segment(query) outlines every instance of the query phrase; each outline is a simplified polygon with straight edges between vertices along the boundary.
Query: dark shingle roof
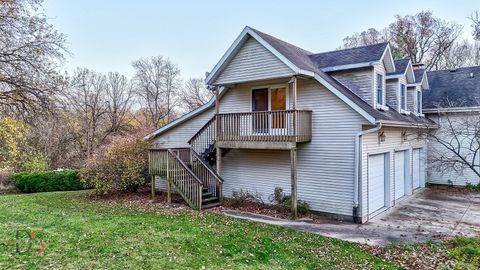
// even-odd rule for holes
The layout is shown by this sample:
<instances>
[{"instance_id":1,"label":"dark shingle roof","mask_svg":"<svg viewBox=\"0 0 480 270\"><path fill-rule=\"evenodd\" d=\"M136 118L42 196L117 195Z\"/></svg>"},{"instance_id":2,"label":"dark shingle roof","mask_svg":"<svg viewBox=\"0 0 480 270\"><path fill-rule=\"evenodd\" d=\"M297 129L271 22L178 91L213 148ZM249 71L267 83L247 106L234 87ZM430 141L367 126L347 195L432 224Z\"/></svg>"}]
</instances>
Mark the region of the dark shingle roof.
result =
<instances>
[{"instance_id":1,"label":"dark shingle roof","mask_svg":"<svg viewBox=\"0 0 480 270\"><path fill-rule=\"evenodd\" d=\"M389 73L386 75L393 75L400 74L404 74L407 67L408 67L408 63L410 62L410 59L406 58L404 59L402 59L394 60L395 68L395 72Z\"/></svg>"},{"instance_id":2,"label":"dark shingle roof","mask_svg":"<svg viewBox=\"0 0 480 270\"><path fill-rule=\"evenodd\" d=\"M313 54L309 56L315 64L321 69L329 67L372 62L379 61L389 43L385 42L371 45L353 48L339 50L321 53Z\"/></svg>"},{"instance_id":3,"label":"dark shingle roof","mask_svg":"<svg viewBox=\"0 0 480 270\"><path fill-rule=\"evenodd\" d=\"M340 63L360 63L380 60L388 43L382 43L373 45L318 54L311 54L310 52L255 29L251 29L297 67L305 70L314 72L324 80L335 88L352 101L363 110L378 121L383 121L402 122L410 124L430 124L434 123L425 118L416 117L412 114L408 116L400 114L392 108L388 111L380 111L376 109L352 91L350 88L355 87L355 84L344 85L331 76L321 70L317 61L322 62L321 57L323 55L330 57L334 56L339 58L346 57L346 59L338 59L334 61L335 65L329 65L334 66Z\"/></svg>"},{"instance_id":4,"label":"dark shingle roof","mask_svg":"<svg viewBox=\"0 0 480 270\"><path fill-rule=\"evenodd\" d=\"M419 69L415 69L414 72L415 79L415 83L419 83L421 82L426 70L427 69L421 68Z\"/></svg>"},{"instance_id":5,"label":"dark shingle roof","mask_svg":"<svg viewBox=\"0 0 480 270\"><path fill-rule=\"evenodd\" d=\"M426 109L431 109L451 107L471 107L480 106L480 66L473 67L461 68L454 70L447 70L431 71L427 72L428 81L431 89L423 91L423 107Z\"/></svg>"}]
</instances>

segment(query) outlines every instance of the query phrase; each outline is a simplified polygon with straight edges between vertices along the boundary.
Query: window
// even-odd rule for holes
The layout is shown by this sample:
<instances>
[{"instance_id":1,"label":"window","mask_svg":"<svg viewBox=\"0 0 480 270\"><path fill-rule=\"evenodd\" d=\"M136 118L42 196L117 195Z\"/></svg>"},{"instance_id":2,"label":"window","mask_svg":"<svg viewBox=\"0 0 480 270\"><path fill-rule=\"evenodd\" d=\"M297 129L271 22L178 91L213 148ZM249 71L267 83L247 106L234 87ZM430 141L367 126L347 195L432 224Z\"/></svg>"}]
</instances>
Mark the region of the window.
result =
<instances>
[{"instance_id":1,"label":"window","mask_svg":"<svg viewBox=\"0 0 480 270\"><path fill-rule=\"evenodd\" d=\"M377 104L382 105L383 105L383 76L381 74L377 74Z\"/></svg>"},{"instance_id":2,"label":"window","mask_svg":"<svg viewBox=\"0 0 480 270\"><path fill-rule=\"evenodd\" d=\"M402 110L406 110L406 88L404 84L401 84L400 87L400 105Z\"/></svg>"},{"instance_id":3,"label":"window","mask_svg":"<svg viewBox=\"0 0 480 270\"><path fill-rule=\"evenodd\" d=\"M422 104L420 103L422 102L421 99L421 91L417 91L417 113L420 114L421 114L421 110L422 112L421 108Z\"/></svg>"},{"instance_id":4,"label":"window","mask_svg":"<svg viewBox=\"0 0 480 270\"><path fill-rule=\"evenodd\" d=\"M252 120L253 126L254 133L268 133L270 129L282 129L286 127L286 121L285 110L287 109L288 99L288 92L286 86L280 86L276 87L257 88L252 90L252 112L264 112L271 111L268 113L261 113L255 114Z\"/></svg>"}]
</instances>

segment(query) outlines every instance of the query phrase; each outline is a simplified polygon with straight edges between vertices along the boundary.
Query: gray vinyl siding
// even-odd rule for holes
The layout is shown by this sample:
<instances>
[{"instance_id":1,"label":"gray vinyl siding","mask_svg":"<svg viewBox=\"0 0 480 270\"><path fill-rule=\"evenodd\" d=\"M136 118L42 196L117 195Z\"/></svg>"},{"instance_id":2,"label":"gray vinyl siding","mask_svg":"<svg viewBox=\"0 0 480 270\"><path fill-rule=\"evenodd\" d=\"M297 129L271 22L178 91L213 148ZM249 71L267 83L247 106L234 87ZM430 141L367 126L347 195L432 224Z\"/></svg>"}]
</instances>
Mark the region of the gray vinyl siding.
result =
<instances>
[{"instance_id":1,"label":"gray vinyl siding","mask_svg":"<svg viewBox=\"0 0 480 270\"><path fill-rule=\"evenodd\" d=\"M354 143L356 133L360 131L360 123L364 120L361 116L319 83L313 80L299 79L297 108L312 110L312 142L299 144L297 155L298 199L307 201L313 210L323 212L348 216L352 215L354 179ZM243 150L231 150L224 157L222 176L225 181L225 195L230 197L234 190L242 189L261 193L266 200L276 186L282 187L286 194L290 193L290 156L289 151ZM221 111L251 111L251 84L236 87L225 94L220 103ZM258 82L259 87L270 82Z\"/></svg>"},{"instance_id":2,"label":"gray vinyl siding","mask_svg":"<svg viewBox=\"0 0 480 270\"><path fill-rule=\"evenodd\" d=\"M408 87L407 90L407 110L412 112L416 112L416 108L415 103L416 105L415 99L416 101L416 94L415 96L416 91L416 87Z\"/></svg>"},{"instance_id":3,"label":"gray vinyl siding","mask_svg":"<svg viewBox=\"0 0 480 270\"><path fill-rule=\"evenodd\" d=\"M253 38L248 38L247 40L237 53L221 72L213 84L226 84L250 81L261 80L271 78L285 77L293 75L294 73L289 67L282 62L262 45Z\"/></svg>"},{"instance_id":4,"label":"gray vinyl siding","mask_svg":"<svg viewBox=\"0 0 480 270\"><path fill-rule=\"evenodd\" d=\"M159 136L153 140L153 145L158 148L178 148L191 147L188 143L192 136L196 134L200 128L204 126L214 115L214 109L212 108L186 121L167 131Z\"/></svg>"},{"instance_id":5,"label":"gray vinyl siding","mask_svg":"<svg viewBox=\"0 0 480 270\"><path fill-rule=\"evenodd\" d=\"M398 110L399 106L398 101L399 84L398 79L391 79L386 81L386 99L387 105L388 105L396 110Z\"/></svg>"},{"instance_id":6,"label":"gray vinyl siding","mask_svg":"<svg viewBox=\"0 0 480 270\"><path fill-rule=\"evenodd\" d=\"M409 158L410 177L409 181L410 183L409 187L413 186L411 182L412 180L411 171L413 160L413 149L421 148L421 157L425 157L426 147L427 149L426 140L417 140L417 134L414 129L407 130L407 140L402 140L401 132L406 129L389 127L387 128L381 128L386 137L384 142L379 142L378 133L376 132L368 134L362 137L361 145L362 149L361 166L362 171L361 194L362 217L363 216L368 218L368 156L383 153L389 153L390 157L390 171L389 175L390 181L390 197L389 206L393 206L396 201L394 187L395 189L395 151L408 150ZM410 195L412 191L406 193L406 195ZM419 173L423 177L424 173Z\"/></svg>"},{"instance_id":7,"label":"gray vinyl siding","mask_svg":"<svg viewBox=\"0 0 480 270\"><path fill-rule=\"evenodd\" d=\"M253 111L252 110L252 88L268 87L274 85L278 86L282 85L288 88L288 79L284 79L282 80L269 80L250 83L239 84L235 87L228 90L221 99L219 111L221 113L249 112ZM292 101L291 97L290 99L288 100ZM290 98L291 96L289 92Z\"/></svg>"},{"instance_id":8,"label":"gray vinyl siding","mask_svg":"<svg viewBox=\"0 0 480 270\"><path fill-rule=\"evenodd\" d=\"M232 197L234 191L238 191L243 190L251 193L260 195L262 199L265 203L269 203L275 187L281 187L286 194L290 194L291 177L290 166L290 152L279 150L252 150L232 149L223 157L223 168L222 173L224 193L225 197Z\"/></svg>"},{"instance_id":9,"label":"gray vinyl siding","mask_svg":"<svg viewBox=\"0 0 480 270\"><path fill-rule=\"evenodd\" d=\"M299 80L298 101L297 101L299 109L312 109L312 139L310 143L299 144L297 154L298 160L297 164L298 168L298 195L299 199L307 201L311 206L313 210L348 216L352 216L354 182L355 136L360 130L360 123L365 119L321 85L311 80Z\"/></svg>"},{"instance_id":10,"label":"gray vinyl siding","mask_svg":"<svg viewBox=\"0 0 480 270\"><path fill-rule=\"evenodd\" d=\"M359 69L344 71L340 71L328 73L340 82L351 89L354 92L368 103L373 105L372 95L373 93L372 88L373 90L372 75L373 75L372 68L368 68L364 69Z\"/></svg>"},{"instance_id":11,"label":"gray vinyl siding","mask_svg":"<svg viewBox=\"0 0 480 270\"><path fill-rule=\"evenodd\" d=\"M433 163L429 163L427 170L427 182L437 184L444 184L446 185L450 184L462 186L468 183L475 184L479 183L479 177L471 170L467 168L463 172L445 171L440 171ZM432 139L428 143L428 159L433 160L440 155L445 155L451 153L444 146ZM435 135L441 138L448 136L448 129L441 127L446 121L446 116L442 116L439 120L438 116L435 116L431 119L439 124L439 129L435 130ZM472 117L465 114L459 113L455 115L450 113L449 117L452 121L456 121L459 117ZM462 144L462 147L468 148L468 145L471 139L461 140ZM477 165L480 160L477 159Z\"/></svg>"},{"instance_id":12,"label":"gray vinyl siding","mask_svg":"<svg viewBox=\"0 0 480 270\"><path fill-rule=\"evenodd\" d=\"M386 96L387 104L393 108L398 111L400 111L401 101L400 99L401 95L400 88L400 84L404 84L406 88L406 79L405 77L401 77L399 78L387 80L386 85Z\"/></svg>"}]
</instances>

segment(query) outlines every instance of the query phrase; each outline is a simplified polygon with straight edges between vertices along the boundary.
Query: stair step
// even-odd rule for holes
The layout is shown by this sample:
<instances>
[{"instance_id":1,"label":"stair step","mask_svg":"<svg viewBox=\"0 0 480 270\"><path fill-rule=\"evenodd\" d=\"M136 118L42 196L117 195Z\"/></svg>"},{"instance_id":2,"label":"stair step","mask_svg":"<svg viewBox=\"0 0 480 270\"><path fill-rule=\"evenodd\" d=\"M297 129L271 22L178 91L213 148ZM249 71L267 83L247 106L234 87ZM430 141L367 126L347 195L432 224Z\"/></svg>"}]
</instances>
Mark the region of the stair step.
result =
<instances>
[{"instance_id":1,"label":"stair step","mask_svg":"<svg viewBox=\"0 0 480 270\"><path fill-rule=\"evenodd\" d=\"M213 203L202 205L202 209L207 209L216 207L221 205L223 203L219 202L215 202Z\"/></svg>"},{"instance_id":2,"label":"stair step","mask_svg":"<svg viewBox=\"0 0 480 270\"><path fill-rule=\"evenodd\" d=\"M212 197L214 196L207 198L202 198L202 205L205 204L211 203L219 201L219 198L217 197Z\"/></svg>"},{"instance_id":3,"label":"stair step","mask_svg":"<svg viewBox=\"0 0 480 270\"><path fill-rule=\"evenodd\" d=\"M212 192L203 192L202 194L202 198L207 198L212 197Z\"/></svg>"}]
</instances>

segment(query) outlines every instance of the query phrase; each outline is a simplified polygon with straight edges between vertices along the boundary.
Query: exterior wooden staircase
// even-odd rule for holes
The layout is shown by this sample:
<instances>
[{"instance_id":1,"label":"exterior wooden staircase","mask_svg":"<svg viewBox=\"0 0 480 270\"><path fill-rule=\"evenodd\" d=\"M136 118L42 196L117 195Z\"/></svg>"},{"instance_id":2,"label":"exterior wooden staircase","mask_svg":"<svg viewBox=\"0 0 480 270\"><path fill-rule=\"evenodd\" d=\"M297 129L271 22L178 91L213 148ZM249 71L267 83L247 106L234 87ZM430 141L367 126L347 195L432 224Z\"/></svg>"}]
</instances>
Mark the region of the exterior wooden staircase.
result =
<instances>
[{"instance_id":1,"label":"exterior wooden staircase","mask_svg":"<svg viewBox=\"0 0 480 270\"><path fill-rule=\"evenodd\" d=\"M220 205L223 197L222 192L223 179L219 176L214 168L216 161L215 137L216 135L215 130L216 116L209 121L189 140L190 148L156 149L150 149L149 154L149 172L151 176L159 176L167 180L167 191L169 195L173 188L184 199L191 208L199 210L214 207ZM155 189L154 180L152 180L153 190Z\"/></svg>"}]
</instances>

